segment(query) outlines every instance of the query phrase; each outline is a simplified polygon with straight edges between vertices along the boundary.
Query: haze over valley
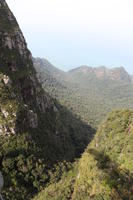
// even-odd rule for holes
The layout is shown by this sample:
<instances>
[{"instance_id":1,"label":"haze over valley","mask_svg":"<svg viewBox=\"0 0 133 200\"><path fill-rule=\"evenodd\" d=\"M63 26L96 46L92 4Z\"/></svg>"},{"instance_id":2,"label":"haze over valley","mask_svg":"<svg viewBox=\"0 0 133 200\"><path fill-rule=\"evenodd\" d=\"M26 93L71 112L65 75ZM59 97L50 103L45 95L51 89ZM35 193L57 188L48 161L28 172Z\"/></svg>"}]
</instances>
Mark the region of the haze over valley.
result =
<instances>
[{"instance_id":1,"label":"haze over valley","mask_svg":"<svg viewBox=\"0 0 133 200\"><path fill-rule=\"evenodd\" d=\"M16 19L5 0L0 0L0 200L11 200L115 200L133 200L133 76L123 67L108 68L102 65L98 67L82 65L66 71L59 69L44 58L34 57L28 48L24 36ZM70 2L64 4L60 4L60 0L52 2L49 0L46 4L48 9L50 5L63 5L70 5ZM27 11L30 0L26 4L21 3ZM18 2L13 1L11 5L18 5ZM124 10L125 1L121 5ZM131 62L129 58L130 65L128 69L131 69ZM33 1L33 5L36 5L37 1ZM35 20L34 27L38 25ZM56 24L52 23L54 29ZM39 49L41 46L38 41ZM34 14L35 18L39 16ZM30 9L28 13L30 17ZM48 17L49 13L47 9Z\"/></svg>"}]
</instances>

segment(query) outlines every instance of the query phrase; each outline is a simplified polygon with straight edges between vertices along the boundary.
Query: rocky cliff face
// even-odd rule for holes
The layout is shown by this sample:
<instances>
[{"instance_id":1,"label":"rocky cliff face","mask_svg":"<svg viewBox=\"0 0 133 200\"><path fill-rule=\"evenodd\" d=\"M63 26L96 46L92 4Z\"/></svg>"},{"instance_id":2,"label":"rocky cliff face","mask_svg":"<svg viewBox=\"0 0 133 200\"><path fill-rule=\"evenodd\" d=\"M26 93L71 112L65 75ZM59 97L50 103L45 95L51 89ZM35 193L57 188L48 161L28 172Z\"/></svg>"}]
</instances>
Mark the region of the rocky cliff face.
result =
<instances>
[{"instance_id":1,"label":"rocky cliff face","mask_svg":"<svg viewBox=\"0 0 133 200\"><path fill-rule=\"evenodd\" d=\"M27 49L27 45L22 33L16 20L6 3L5 0L0 0L0 169L4 175L5 183L4 192L3 190L4 199L21 200L30 199L32 195L46 185L50 180L52 175L56 170L56 166L60 165L63 161L73 161L74 158L80 154L88 143L90 130L89 127L78 120L69 111L64 108L56 101L51 98L42 88L36 77L36 73L33 67L31 52ZM62 168L60 166L58 174L58 179L62 172Z\"/></svg>"},{"instance_id":2,"label":"rocky cliff face","mask_svg":"<svg viewBox=\"0 0 133 200\"><path fill-rule=\"evenodd\" d=\"M96 67L96 68L94 67L82 66L80 67L69 71L70 74L77 74L77 73L82 75L83 74L85 76L92 76L93 78L97 78L101 80L113 80L118 81L129 82L127 83L131 82L131 78L130 76L123 67L121 67L109 69L104 66Z\"/></svg>"},{"instance_id":3,"label":"rocky cliff face","mask_svg":"<svg viewBox=\"0 0 133 200\"><path fill-rule=\"evenodd\" d=\"M0 57L1 89L5 90L6 93L10 93L10 96L16 105L15 101L19 102L16 108L12 114L13 119L17 126L16 116L20 110L20 104L23 105L23 113L25 113L25 119L28 123L29 127L36 128L38 124L38 120L37 113L39 111L45 113L47 108L53 107L53 103L49 96L45 94L37 80L35 72L33 68L32 59L31 54L27 48L27 45L24 38L22 33L14 17L8 7L5 1L1 0L0 3ZM2 105L1 101L1 114L3 118L7 118L13 105L5 106L7 105ZM15 123L11 129L4 126L3 127L4 132L10 132L14 133L16 132L15 128ZM1 131L2 133L2 128Z\"/></svg>"}]
</instances>

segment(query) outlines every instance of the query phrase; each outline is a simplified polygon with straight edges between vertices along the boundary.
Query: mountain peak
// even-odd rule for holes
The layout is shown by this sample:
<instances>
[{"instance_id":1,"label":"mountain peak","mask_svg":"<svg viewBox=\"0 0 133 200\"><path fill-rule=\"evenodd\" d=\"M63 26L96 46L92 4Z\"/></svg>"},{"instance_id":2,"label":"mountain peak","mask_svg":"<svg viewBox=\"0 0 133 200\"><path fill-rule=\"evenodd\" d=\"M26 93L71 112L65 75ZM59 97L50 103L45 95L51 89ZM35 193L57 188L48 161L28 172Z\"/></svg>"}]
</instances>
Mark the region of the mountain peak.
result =
<instances>
[{"instance_id":1,"label":"mountain peak","mask_svg":"<svg viewBox=\"0 0 133 200\"><path fill-rule=\"evenodd\" d=\"M131 78L130 76L123 66L119 67L117 67L110 69L105 66L93 67L88 66L84 65L69 71L69 73L73 74L77 74L78 72L78 76L80 74L84 74L85 76L87 75L92 76L92 75L99 79L103 79L106 80L104 79L116 80L120 81L131 82Z\"/></svg>"},{"instance_id":2,"label":"mountain peak","mask_svg":"<svg viewBox=\"0 0 133 200\"><path fill-rule=\"evenodd\" d=\"M114 68L113 68L108 71L108 75L110 79L111 78L112 80L116 80L114 79L128 82L131 82L131 77L130 76L123 66L120 67Z\"/></svg>"}]
</instances>

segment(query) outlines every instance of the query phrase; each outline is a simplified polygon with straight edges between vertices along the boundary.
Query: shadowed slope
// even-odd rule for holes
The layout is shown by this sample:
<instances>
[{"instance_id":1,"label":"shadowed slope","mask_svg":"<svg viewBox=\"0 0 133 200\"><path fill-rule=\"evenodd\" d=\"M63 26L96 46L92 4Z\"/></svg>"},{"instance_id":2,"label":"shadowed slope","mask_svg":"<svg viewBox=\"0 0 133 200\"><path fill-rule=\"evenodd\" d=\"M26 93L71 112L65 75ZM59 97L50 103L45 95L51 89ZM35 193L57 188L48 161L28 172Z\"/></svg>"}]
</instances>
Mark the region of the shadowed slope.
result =
<instances>
[{"instance_id":1,"label":"shadowed slope","mask_svg":"<svg viewBox=\"0 0 133 200\"><path fill-rule=\"evenodd\" d=\"M62 171L62 166L64 166L64 171L69 169L70 162L72 162L84 149L91 137L93 130L79 120L70 112L47 94L42 88L36 77L36 73L33 67L32 58L31 54L27 48L27 45L15 18L6 4L5 0L0 0L0 169L4 175L5 183L4 189L3 191L4 199L21 200L29 199L38 191L39 191L46 186L54 175L59 178L63 172Z\"/></svg>"},{"instance_id":2,"label":"shadowed slope","mask_svg":"<svg viewBox=\"0 0 133 200\"><path fill-rule=\"evenodd\" d=\"M87 148L81 159L74 166L70 172L62 177L62 179L56 183L50 185L35 198L35 200L69 200L67 199L76 200L92 200L90 199L99 200L133 200L132 192L133 193L133 156L133 112L128 110L124 110L122 111L115 111L111 113L105 121L100 127L94 138Z\"/></svg>"}]
</instances>

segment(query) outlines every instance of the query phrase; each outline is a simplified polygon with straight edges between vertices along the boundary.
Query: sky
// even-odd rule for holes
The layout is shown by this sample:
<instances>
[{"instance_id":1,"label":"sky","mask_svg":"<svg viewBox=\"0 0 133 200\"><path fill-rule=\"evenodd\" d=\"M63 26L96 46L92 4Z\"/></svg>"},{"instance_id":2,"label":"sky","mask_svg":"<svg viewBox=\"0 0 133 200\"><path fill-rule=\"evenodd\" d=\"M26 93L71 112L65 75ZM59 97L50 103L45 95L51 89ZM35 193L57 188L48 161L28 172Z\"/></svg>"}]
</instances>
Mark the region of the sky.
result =
<instances>
[{"instance_id":1,"label":"sky","mask_svg":"<svg viewBox=\"0 0 133 200\"><path fill-rule=\"evenodd\" d=\"M68 70L82 65L95 66L104 65L110 67L115 67L124 66L127 71L131 74L133 74L133 0L22 0L6 0L9 6L17 19L26 39L28 46L34 57L40 57L48 59L53 64L57 67L63 70Z\"/></svg>"}]
</instances>

